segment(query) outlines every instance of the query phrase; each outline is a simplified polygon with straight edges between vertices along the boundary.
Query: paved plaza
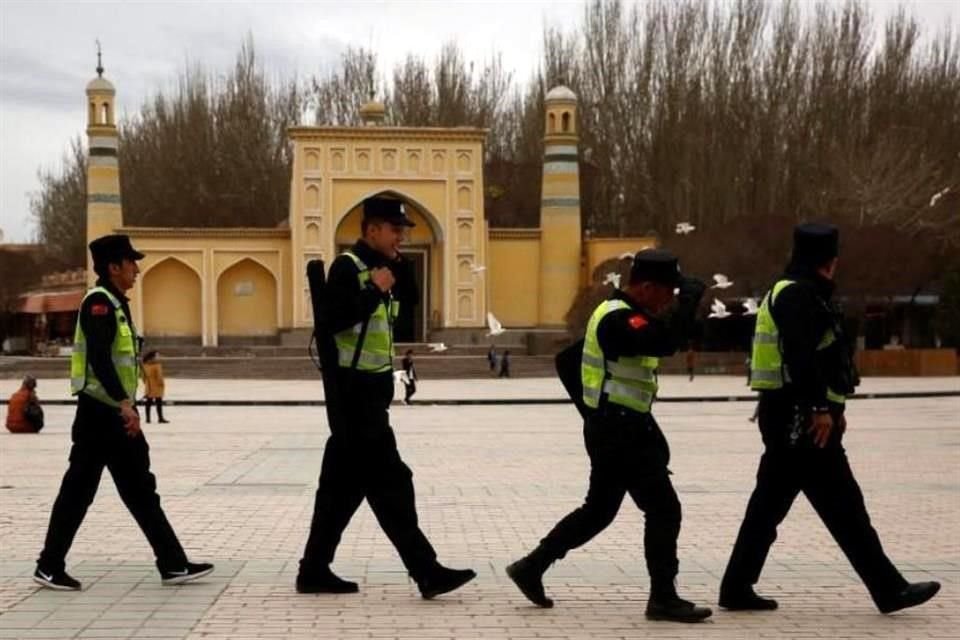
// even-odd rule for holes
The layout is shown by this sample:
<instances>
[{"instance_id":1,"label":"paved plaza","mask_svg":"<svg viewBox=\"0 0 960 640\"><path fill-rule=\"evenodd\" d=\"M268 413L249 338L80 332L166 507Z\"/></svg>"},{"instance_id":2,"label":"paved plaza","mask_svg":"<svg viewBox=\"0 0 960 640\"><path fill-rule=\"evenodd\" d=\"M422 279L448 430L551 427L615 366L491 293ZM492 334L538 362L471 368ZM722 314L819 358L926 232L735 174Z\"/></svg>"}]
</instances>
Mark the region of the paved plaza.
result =
<instances>
[{"instance_id":1,"label":"paved plaza","mask_svg":"<svg viewBox=\"0 0 960 640\"><path fill-rule=\"evenodd\" d=\"M648 584L642 550L642 516L628 499L611 528L552 568L545 581L557 607L546 611L530 606L504 575L503 566L531 548L558 519L583 501L588 469L578 417L571 405L395 407L392 414L400 449L414 473L421 523L446 565L477 568L479 579L452 594L424 602L366 505L348 527L333 567L341 576L360 582L360 594L297 596L292 585L306 535L327 428L321 407L169 407L169 425L145 425L164 506L192 559L216 562L216 573L203 581L178 587L161 587L147 543L120 501L108 472L68 559L68 570L85 585L82 593L41 590L29 580L67 458L72 406L47 407L47 428L39 435L0 434L0 638L768 638L956 638L960 612L960 397L937 398L856 400L850 403L847 450L886 550L910 580L940 579L944 591L927 605L891 616L877 614L866 592L806 501L799 498L781 531L758 590L780 600L781 610L771 613L716 613L710 622L693 626L649 622L643 616ZM671 444L673 477L685 511L680 546L680 592L715 607L718 584L752 487L761 445L748 402L664 403L655 410ZM319 392L318 382L194 381L168 380L170 399L313 399ZM418 398L560 397L554 380L424 381ZM744 392L742 378L665 378L664 395L736 395ZM862 391L958 390L958 378L866 381ZM66 398L65 381L40 381L40 398ZM15 381L0 381L4 398L15 388Z\"/></svg>"}]
</instances>

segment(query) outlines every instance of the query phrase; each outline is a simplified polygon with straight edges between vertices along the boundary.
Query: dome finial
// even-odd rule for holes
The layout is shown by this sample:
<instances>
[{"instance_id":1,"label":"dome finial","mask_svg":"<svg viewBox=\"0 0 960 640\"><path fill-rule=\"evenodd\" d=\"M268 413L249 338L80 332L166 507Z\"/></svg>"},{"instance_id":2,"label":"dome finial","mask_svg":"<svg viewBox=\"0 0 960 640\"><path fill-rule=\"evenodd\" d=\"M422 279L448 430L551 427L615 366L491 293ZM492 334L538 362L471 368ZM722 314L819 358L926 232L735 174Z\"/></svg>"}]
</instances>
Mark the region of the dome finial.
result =
<instances>
[{"instance_id":1,"label":"dome finial","mask_svg":"<svg viewBox=\"0 0 960 640\"><path fill-rule=\"evenodd\" d=\"M102 65L101 50L101 45L99 39L96 39L97 53L97 65L96 70L98 74L98 77L102 77L104 69Z\"/></svg>"}]
</instances>

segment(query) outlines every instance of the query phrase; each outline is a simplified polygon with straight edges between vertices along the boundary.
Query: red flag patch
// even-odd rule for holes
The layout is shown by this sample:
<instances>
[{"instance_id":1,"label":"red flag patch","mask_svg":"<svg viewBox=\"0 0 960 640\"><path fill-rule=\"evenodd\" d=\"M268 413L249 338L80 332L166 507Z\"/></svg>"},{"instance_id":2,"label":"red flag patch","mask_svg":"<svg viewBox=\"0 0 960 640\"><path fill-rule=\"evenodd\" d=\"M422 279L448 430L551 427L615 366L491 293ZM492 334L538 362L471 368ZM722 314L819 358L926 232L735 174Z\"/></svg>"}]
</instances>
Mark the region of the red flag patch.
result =
<instances>
[{"instance_id":1,"label":"red flag patch","mask_svg":"<svg viewBox=\"0 0 960 640\"><path fill-rule=\"evenodd\" d=\"M647 320L640 314L635 314L630 317L628 321L631 327L636 330L640 329L648 324Z\"/></svg>"},{"instance_id":2,"label":"red flag patch","mask_svg":"<svg viewBox=\"0 0 960 640\"><path fill-rule=\"evenodd\" d=\"M90 310L92 315L97 316L107 315L109 313L109 309L108 305L104 304L92 304Z\"/></svg>"}]
</instances>

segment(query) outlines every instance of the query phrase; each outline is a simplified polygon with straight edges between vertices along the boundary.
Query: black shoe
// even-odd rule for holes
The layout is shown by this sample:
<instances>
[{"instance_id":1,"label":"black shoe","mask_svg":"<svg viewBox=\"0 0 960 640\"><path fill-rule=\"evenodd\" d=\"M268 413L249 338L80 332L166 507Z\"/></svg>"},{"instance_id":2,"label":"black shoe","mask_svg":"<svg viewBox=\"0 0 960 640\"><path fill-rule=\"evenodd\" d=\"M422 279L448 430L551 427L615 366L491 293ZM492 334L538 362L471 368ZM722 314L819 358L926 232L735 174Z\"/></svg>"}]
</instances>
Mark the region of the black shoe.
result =
<instances>
[{"instance_id":1,"label":"black shoe","mask_svg":"<svg viewBox=\"0 0 960 640\"><path fill-rule=\"evenodd\" d=\"M452 569L438 565L417 583L423 599L431 599L439 595L450 592L462 586L477 576L473 569Z\"/></svg>"},{"instance_id":2,"label":"black shoe","mask_svg":"<svg viewBox=\"0 0 960 640\"><path fill-rule=\"evenodd\" d=\"M931 581L927 582L910 583L891 600L882 604L878 604L878 609L885 614L889 614L907 608L920 605L926 602L935 596L938 592L941 586L939 582Z\"/></svg>"},{"instance_id":3,"label":"black shoe","mask_svg":"<svg viewBox=\"0 0 960 640\"><path fill-rule=\"evenodd\" d=\"M166 424L170 423L170 421L165 419L160 419L158 422L161 424Z\"/></svg>"},{"instance_id":4,"label":"black shoe","mask_svg":"<svg viewBox=\"0 0 960 640\"><path fill-rule=\"evenodd\" d=\"M301 571L296 580L296 591L301 594L320 593L333 593L342 594L359 592L359 588L356 582L344 580L332 572L329 567L325 566L321 569L305 572Z\"/></svg>"},{"instance_id":5,"label":"black shoe","mask_svg":"<svg viewBox=\"0 0 960 640\"><path fill-rule=\"evenodd\" d=\"M38 567L33 575L33 581L47 588L58 590L81 590L82 586L81 583L73 578L64 571L49 572L45 571Z\"/></svg>"},{"instance_id":6,"label":"black shoe","mask_svg":"<svg viewBox=\"0 0 960 640\"><path fill-rule=\"evenodd\" d=\"M693 623L702 621L711 616L713 611L709 608L699 606L675 596L671 598L657 599L651 598L648 602L646 610L646 618L653 620Z\"/></svg>"},{"instance_id":7,"label":"black shoe","mask_svg":"<svg viewBox=\"0 0 960 640\"><path fill-rule=\"evenodd\" d=\"M732 590L722 590L719 599L719 606L727 610L734 611L770 611L778 609L778 604L776 600L762 597L755 593L752 587L748 587L744 589Z\"/></svg>"},{"instance_id":8,"label":"black shoe","mask_svg":"<svg viewBox=\"0 0 960 640\"><path fill-rule=\"evenodd\" d=\"M160 570L162 585L177 585L186 583L201 578L210 574L214 569L214 565L207 563L195 563L187 562L183 567L172 570Z\"/></svg>"},{"instance_id":9,"label":"black shoe","mask_svg":"<svg viewBox=\"0 0 960 640\"><path fill-rule=\"evenodd\" d=\"M529 558L525 557L507 566L506 573L517 586L526 598L539 607L552 608L554 604L552 600L546 596L542 581L544 570L534 564Z\"/></svg>"}]
</instances>

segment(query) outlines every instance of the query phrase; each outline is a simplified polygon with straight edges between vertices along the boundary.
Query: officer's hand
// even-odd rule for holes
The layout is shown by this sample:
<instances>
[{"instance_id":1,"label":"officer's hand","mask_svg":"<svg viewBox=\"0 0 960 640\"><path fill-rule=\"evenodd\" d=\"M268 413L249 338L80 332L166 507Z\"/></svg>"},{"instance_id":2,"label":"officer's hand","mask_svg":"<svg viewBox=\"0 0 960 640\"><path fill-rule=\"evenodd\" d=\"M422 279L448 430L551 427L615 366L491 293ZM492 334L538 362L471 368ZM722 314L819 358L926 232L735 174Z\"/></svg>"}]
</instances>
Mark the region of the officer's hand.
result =
<instances>
[{"instance_id":1,"label":"officer's hand","mask_svg":"<svg viewBox=\"0 0 960 640\"><path fill-rule=\"evenodd\" d=\"M834 424L832 416L828 412L813 413L812 423L809 431L813 437L814 444L823 449L828 443Z\"/></svg>"},{"instance_id":2,"label":"officer's hand","mask_svg":"<svg viewBox=\"0 0 960 640\"><path fill-rule=\"evenodd\" d=\"M129 400L121 402L120 409L120 413L128 436L132 438L141 434L140 421L139 415Z\"/></svg>"},{"instance_id":3,"label":"officer's hand","mask_svg":"<svg viewBox=\"0 0 960 640\"><path fill-rule=\"evenodd\" d=\"M695 278L687 276L682 276L678 286L678 299L683 303L690 303L697 304L706 291L706 285L701 281Z\"/></svg>"},{"instance_id":4,"label":"officer's hand","mask_svg":"<svg viewBox=\"0 0 960 640\"><path fill-rule=\"evenodd\" d=\"M389 268L382 267L372 269L370 273L370 279L379 290L385 293L391 290L394 285L396 280L392 272Z\"/></svg>"}]
</instances>

